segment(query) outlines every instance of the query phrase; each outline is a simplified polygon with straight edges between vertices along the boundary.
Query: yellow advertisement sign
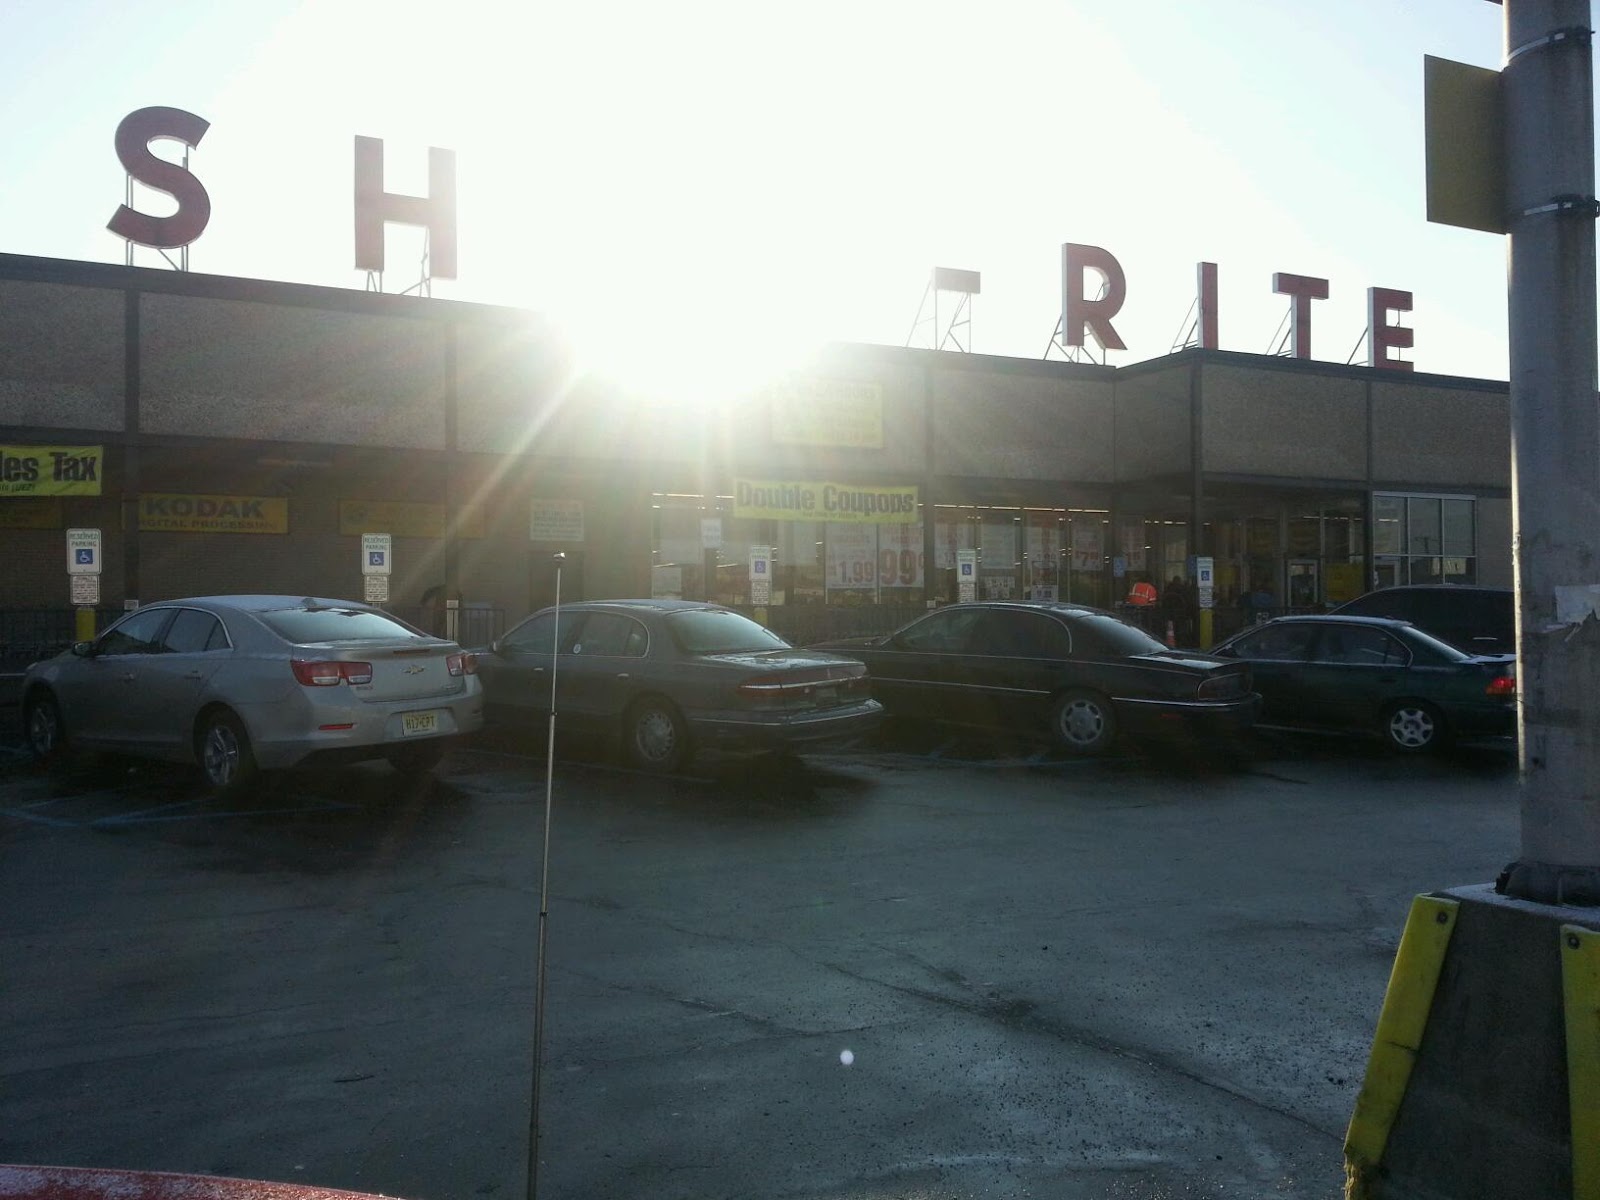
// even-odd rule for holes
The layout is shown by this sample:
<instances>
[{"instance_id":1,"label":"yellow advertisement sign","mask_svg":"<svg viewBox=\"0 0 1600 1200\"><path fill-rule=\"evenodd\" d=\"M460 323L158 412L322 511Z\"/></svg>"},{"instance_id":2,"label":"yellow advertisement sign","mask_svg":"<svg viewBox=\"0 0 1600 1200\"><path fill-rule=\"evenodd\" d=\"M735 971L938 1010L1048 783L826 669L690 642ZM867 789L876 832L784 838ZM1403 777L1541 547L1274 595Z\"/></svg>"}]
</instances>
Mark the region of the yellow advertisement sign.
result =
<instances>
[{"instance_id":1,"label":"yellow advertisement sign","mask_svg":"<svg viewBox=\"0 0 1600 1200\"><path fill-rule=\"evenodd\" d=\"M914 486L880 486L843 483L735 478L733 516L738 519L878 523L912 523L918 520L918 488Z\"/></svg>"},{"instance_id":2,"label":"yellow advertisement sign","mask_svg":"<svg viewBox=\"0 0 1600 1200\"><path fill-rule=\"evenodd\" d=\"M64 528L63 506L58 498L14 498L5 503L0 503L0 529L23 530L51 530Z\"/></svg>"},{"instance_id":3,"label":"yellow advertisement sign","mask_svg":"<svg viewBox=\"0 0 1600 1200\"><path fill-rule=\"evenodd\" d=\"M1363 563L1328 563L1325 567L1326 600L1331 604L1342 603L1356 598L1362 594Z\"/></svg>"},{"instance_id":4,"label":"yellow advertisement sign","mask_svg":"<svg viewBox=\"0 0 1600 1200\"><path fill-rule=\"evenodd\" d=\"M878 384L824 378L798 377L773 387L770 399L771 439L776 443L816 446L881 449L884 445L883 390Z\"/></svg>"},{"instance_id":5,"label":"yellow advertisement sign","mask_svg":"<svg viewBox=\"0 0 1600 1200\"><path fill-rule=\"evenodd\" d=\"M104 446L18 445L0 445L0 497L101 496L101 478L104 455Z\"/></svg>"},{"instance_id":6,"label":"yellow advertisement sign","mask_svg":"<svg viewBox=\"0 0 1600 1200\"><path fill-rule=\"evenodd\" d=\"M431 503L367 500L340 500L339 505L339 533L348 536L359 536L365 533L384 532L398 537L443 538L447 527L447 510L444 504ZM456 536L466 538L481 538L485 536L484 517L481 508L473 507L457 514Z\"/></svg>"},{"instance_id":7,"label":"yellow advertisement sign","mask_svg":"<svg viewBox=\"0 0 1600 1200\"><path fill-rule=\"evenodd\" d=\"M289 531L288 498L201 494L167 494L143 493L139 499L139 530L151 531L262 534L285 534Z\"/></svg>"}]
</instances>

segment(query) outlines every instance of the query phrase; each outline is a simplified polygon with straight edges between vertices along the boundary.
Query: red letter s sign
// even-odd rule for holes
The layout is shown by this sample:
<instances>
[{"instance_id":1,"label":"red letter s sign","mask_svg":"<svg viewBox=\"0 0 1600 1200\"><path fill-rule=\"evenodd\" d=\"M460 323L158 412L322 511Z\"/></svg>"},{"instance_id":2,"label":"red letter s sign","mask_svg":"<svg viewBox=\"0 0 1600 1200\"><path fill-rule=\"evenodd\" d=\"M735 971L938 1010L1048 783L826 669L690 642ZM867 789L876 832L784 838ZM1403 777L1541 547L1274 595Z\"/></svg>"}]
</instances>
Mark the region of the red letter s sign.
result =
<instances>
[{"instance_id":1,"label":"red letter s sign","mask_svg":"<svg viewBox=\"0 0 1600 1200\"><path fill-rule=\"evenodd\" d=\"M209 128L209 121L186 111L168 107L147 107L129 114L118 126L115 137L116 154L129 175L150 187L170 194L177 202L177 211L168 217L153 217L136 211L125 204L120 206L107 226L114 234L138 244L159 249L182 247L195 241L205 230L211 211L209 196L200 181L184 167L158 158L148 148L150 141L160 138L174 139L191 148L197 146Z\"/></svg>"}]
</instances>

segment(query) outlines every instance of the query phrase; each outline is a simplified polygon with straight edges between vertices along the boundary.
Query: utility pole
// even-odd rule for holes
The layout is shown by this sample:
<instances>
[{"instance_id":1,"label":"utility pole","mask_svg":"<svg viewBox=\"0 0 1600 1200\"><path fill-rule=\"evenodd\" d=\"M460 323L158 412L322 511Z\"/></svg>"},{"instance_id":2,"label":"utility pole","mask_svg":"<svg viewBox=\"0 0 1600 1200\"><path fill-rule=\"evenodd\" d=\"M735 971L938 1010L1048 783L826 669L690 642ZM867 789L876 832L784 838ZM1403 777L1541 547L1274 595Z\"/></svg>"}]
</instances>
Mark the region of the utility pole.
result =
<instances>
[{"instance_id":1,"label":"utility pole","mask_svg":"<svg viewBox=\"0 0 1600 1200\"><path fill-rule=\"evenodd\" d=\"M1499 891L1543 903L1600 905L1600 622L1593 619L1600 596L1600 404L1597 399L1594 106L1589 0L1504 0L1506 61L1501 76L1506 162L1510 378L1520 708L1521 856L1502 876Z\"/></svg>"},{"instance_id":2,"label":"utility pole","mask_svg":"<svg viewBox=\"0 0 1600 1200\"><path fill-rule=\"evenodd\" d=\"M1505 59L1499 72L1428 59L1428 219L1507 235L1514 562L1517 600L1521 849L1494 885L1455 886L1416 898L1402 938L1345 1143L1347 1200L1475 1200L1479 1197L1532 1196L1600 1200L1600 400L1598 394L1591 0L1504 0Z\"/></svg>"}]
</instances>

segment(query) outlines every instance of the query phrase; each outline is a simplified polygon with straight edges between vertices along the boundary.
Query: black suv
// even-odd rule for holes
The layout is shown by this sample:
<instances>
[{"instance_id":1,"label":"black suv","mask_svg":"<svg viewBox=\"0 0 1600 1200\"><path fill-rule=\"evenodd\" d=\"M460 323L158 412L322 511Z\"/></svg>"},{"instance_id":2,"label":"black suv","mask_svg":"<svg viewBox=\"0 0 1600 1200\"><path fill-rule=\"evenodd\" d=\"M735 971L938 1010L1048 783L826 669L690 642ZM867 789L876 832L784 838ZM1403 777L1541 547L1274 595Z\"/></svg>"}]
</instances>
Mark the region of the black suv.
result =
<instances>
[{"instance_id":1,"label":"black suv","mask_svg":"<svg viewBox=\"0 0 1600 1200\"><path fill-rule=\"evenodd\" d=\"M1473 654L1508 654L1516 652L1513 593L1511 589L1448 584L1444 585L1402 585L1374 591L1331 610L1334 614L1394 618L1406 621L1465 652Z\"/></svg>"}]
</instances>

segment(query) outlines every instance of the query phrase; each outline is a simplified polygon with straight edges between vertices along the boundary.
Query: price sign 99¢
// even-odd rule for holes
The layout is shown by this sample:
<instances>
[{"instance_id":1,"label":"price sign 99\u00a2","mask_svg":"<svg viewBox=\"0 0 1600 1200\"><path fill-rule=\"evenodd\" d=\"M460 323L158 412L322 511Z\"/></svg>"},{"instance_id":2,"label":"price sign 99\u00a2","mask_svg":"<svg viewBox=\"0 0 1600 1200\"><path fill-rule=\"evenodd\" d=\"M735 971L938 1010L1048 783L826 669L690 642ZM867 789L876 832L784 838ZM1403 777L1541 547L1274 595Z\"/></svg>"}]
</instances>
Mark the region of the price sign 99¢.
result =
<instances>
[{"instance_id":1,"label":"price sign 99\u00a2","mask_svg":"<svg viewBox=\"0 0 1600 1200\"><path fill-rule=\"evenodd\" d=\"M884 548L878 554L878 586L887 587L901 586L906 587L919 585L922 579L924 555L920 552L907 548L902 549Z\"/></svg>"}]
</instances>

